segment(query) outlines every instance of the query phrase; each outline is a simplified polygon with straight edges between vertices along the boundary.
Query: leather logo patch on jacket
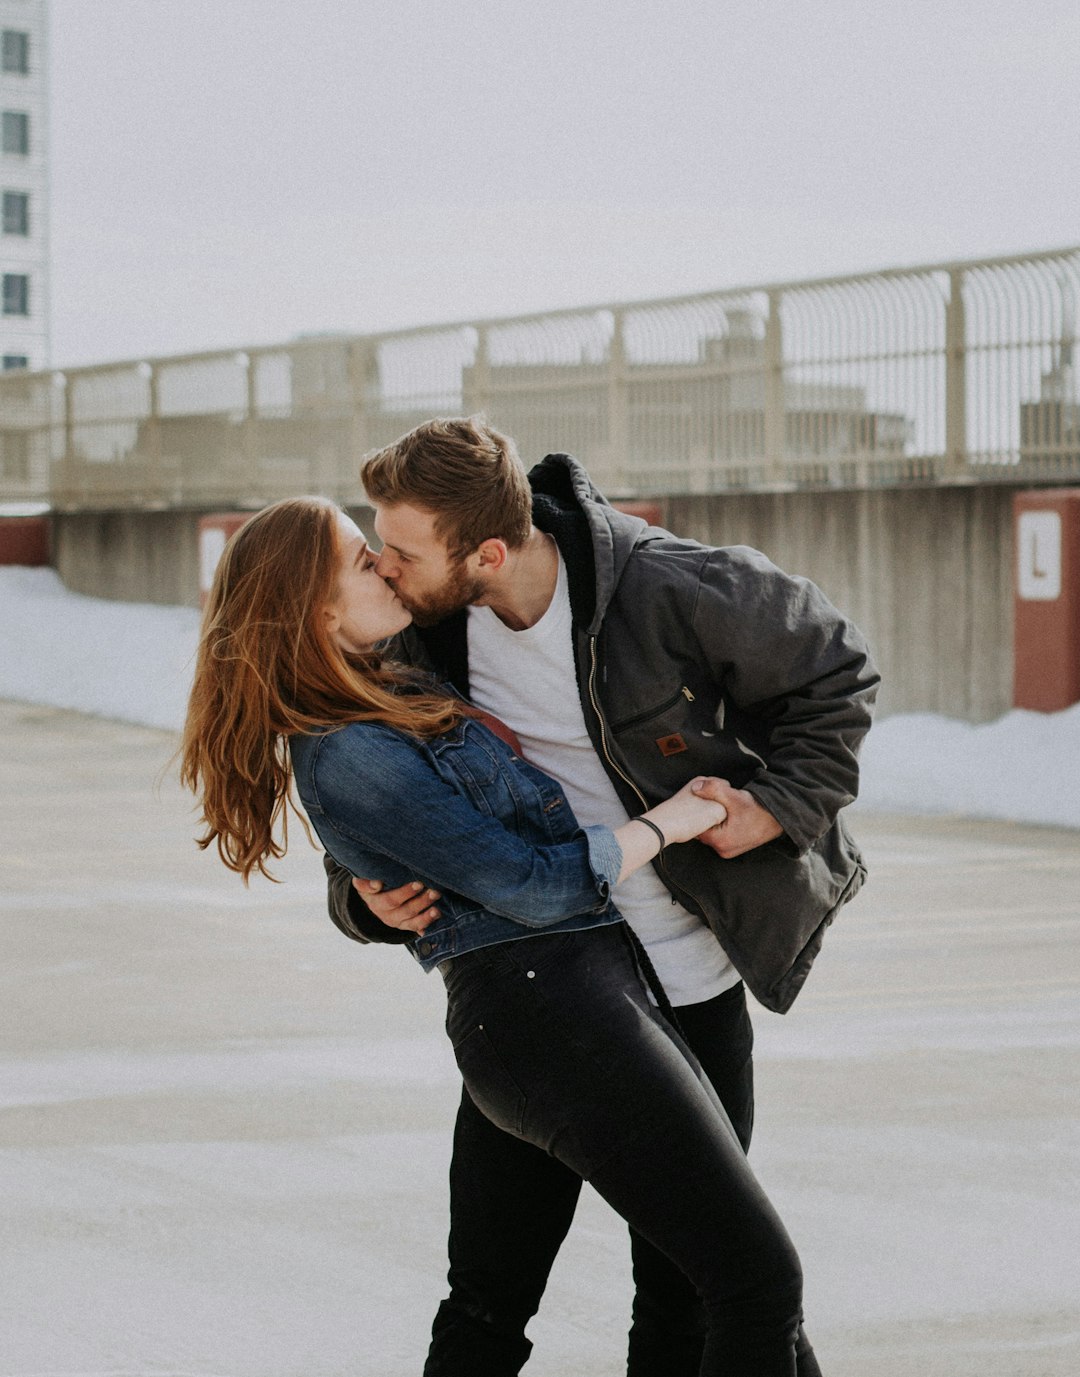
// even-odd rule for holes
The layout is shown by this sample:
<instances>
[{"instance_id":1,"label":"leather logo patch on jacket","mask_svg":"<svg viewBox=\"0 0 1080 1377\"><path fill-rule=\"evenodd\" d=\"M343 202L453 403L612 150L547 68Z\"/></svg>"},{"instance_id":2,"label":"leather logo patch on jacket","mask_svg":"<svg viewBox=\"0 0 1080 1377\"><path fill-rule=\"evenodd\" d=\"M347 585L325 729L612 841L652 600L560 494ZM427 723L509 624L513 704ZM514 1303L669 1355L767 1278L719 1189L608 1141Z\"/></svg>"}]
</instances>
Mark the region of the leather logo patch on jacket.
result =
<instances>
[{"instance_id":1,"label":"leather logo patch on jacket","mask_svg":"<svg viewBox=\"0 0 1080 1377\"><path fill-rule=\"evenodd\" d=\"M655 739L657 746L664 757L669 757L688 750L688 746L681 734L675 733Z\"/></svg>"}]
</instances>

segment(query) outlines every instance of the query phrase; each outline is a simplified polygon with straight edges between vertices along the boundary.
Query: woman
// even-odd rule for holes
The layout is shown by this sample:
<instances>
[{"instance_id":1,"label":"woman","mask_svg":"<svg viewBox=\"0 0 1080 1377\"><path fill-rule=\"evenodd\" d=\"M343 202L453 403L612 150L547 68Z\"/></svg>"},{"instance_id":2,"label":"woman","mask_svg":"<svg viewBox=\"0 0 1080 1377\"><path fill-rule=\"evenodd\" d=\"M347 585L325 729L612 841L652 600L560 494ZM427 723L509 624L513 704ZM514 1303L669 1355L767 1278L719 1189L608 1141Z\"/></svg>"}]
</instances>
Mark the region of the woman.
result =
<instances>
[{"instance_id":1,"label":"woman","mask_svg":"<svg viewBox=\"0 0 1080 1377\"><path fill-rule=\"evenodd\" d=\"M377 574L363 535L339 509L322 499L301 497L269 506L239 530L222 557L207 606L182 749L182 778L201 798L206 831L199 841L245 878L284 853L286 810L293 781L318 839L342 866L393 887L415 876L441 892L441 917L408 945L423 970L439 969L448 992L447 1027L464 1080L476 1104L496 1125L543 1148L590 1182L624 1219L680 1265L703 1295L709 1328L700 1373L740 1377L791 1377L800 1315L801 1275L794 1248L752 1173L718 1102L642 983L625 928L609 897L612 884L653 859L665 843L689 841L723 819L723 809L685 789L619 828L579 827L558 784L527 763L461 699L380 656L375 646L407 625L412 616Z\"/></svg>"}]
</instances>

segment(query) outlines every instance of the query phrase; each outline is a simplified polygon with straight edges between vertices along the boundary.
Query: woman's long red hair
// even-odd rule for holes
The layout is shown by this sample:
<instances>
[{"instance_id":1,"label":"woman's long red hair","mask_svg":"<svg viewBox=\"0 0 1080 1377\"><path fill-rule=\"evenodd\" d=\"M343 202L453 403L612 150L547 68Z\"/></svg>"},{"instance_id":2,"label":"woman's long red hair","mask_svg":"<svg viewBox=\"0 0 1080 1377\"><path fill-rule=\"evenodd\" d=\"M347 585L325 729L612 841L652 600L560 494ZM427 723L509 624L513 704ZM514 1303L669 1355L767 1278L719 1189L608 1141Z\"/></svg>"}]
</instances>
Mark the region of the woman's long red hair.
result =
<instances>
[{"instance_id":1,"label":"woman's long red hair","mask_svg":"<svg viewBox=\"0 0 1080 1377\"><path fill-rule=\"evenodd\" d=\"M441 734L462 716L462 708L454 700L418 687L408 670L384 661L375 651L360 657L343 652L329 632L321 611L335 598L339 508L323 498L303 497L279 502L259 512L231 537L219 562L203 618L194 677L180 750L180 779L200 799L206 832L196 840L203 850L214 843L224 863L248 880L253 870L268 874L266 863L285 854L292 779L287 737L320 732L354 722L378 721L422 738Z\"/></svg>"}]
</instances>

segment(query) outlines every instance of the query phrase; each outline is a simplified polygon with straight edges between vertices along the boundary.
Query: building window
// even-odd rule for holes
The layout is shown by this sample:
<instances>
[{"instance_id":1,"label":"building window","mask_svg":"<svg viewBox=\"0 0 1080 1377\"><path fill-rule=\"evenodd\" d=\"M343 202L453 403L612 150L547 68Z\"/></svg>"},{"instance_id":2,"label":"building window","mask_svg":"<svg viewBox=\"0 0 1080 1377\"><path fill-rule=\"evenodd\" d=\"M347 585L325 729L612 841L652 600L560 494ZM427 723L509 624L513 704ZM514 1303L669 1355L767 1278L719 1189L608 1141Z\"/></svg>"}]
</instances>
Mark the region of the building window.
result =
<instances>
[{"instance_id":1,"label":"building window","mask_svg":"<svg viewBox=\"0 0 1080 1377\"><path fill-rule=\"evenodd\" d=\"M6 372L27 369L29 365L29 359L27 355L8 354L2 355L2 371Z\"/></svg>"},{"instance_id":2,"label":"building window","mask_svg":"<svg viewBox=\"0 0 1080 1377\"><path fill-rule=\"evenodd\" d=\"M29 115L23 112L3 111L0 117L0 152L6 154L27 155L29 151Z\"/></svg>"},{"instance_id":3,"label":"building window","mask_svg":"<svg viewBox=\"0 0 1080 1377\"><path fill-rule=\"evenodd\" d=\"M2 315L7 316L29 316L29 277L24 274L4 274L2 280Z\"/></svg>"},{"instance_id":4,"label":"building window","mask_svg":"<svg viewBox=\"0 0 1080 1377\"><path fill-rule=\"evenodd\" d=\"M28 193L4 191L2 197L2 233L6 235L28 236L30 232L29 223L29 214L30 198Z\"/></svg>"},{"instance_id":5,"label":"building window","mask_svg":"<svg viewBox=\"0 0 1080 1377\"><path fill-rule=\"evenodd\" d=\"M10 73L28 74L29 70L29 57L30 35L26 32L4 29L0 41L0 70Z\"/></svg>"}]
</instances>

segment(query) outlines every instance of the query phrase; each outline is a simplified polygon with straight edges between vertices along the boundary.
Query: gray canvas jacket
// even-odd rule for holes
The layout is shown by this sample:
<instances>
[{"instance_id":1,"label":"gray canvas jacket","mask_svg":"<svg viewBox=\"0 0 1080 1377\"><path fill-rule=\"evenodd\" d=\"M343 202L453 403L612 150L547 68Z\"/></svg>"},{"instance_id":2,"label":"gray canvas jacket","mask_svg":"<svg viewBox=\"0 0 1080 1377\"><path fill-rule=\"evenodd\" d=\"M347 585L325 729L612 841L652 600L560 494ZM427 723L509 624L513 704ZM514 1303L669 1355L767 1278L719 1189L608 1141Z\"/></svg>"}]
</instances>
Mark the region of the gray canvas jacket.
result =
<instances>
[{"instance_id":1,"label":"gray canvas jacket","mask_svg":"<svg viewBox=\"0 0 1080 1377\"><path fill-rule=\"evenodd\" d=\"M799 992L835 913L858 891L866 874L862 857L838 814L857 795L857 750L868 728L879 679L864 639L810 581L783 573L762 554L746 547L712 548L676 536L612 508L572 456L550 455L531 471L535 525L553 535L567 565L578 685L588 729L602 763L631 815L657 803L698 773L720 776L749 791L785 828L781 838L727 861L697 842L668 846L653 864L673 897L708 923L756 999L771 1011L786 1012ZM408 629L399 648L468 693L466 614L462 612L427 630ZM341 930L358 941L407 941L407 936L376 921L351 888L349 875L328 863L330 915Z\"/></svg>"}]
</instances>

